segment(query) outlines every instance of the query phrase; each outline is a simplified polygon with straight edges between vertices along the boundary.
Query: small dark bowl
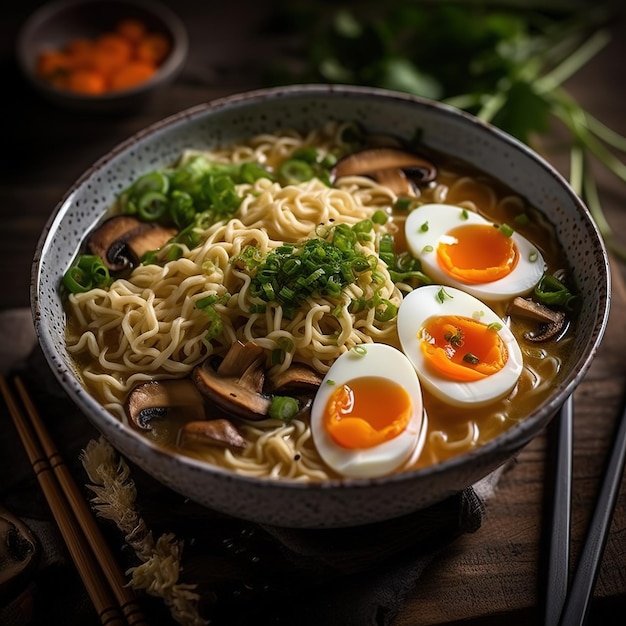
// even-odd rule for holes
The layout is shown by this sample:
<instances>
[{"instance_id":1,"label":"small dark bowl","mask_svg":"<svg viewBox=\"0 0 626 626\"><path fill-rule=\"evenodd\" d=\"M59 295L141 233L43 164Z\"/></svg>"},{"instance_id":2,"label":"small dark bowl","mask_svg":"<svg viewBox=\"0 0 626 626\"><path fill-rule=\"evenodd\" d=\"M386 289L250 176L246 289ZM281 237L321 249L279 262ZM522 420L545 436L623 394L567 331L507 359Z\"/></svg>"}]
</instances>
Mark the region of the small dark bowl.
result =
<instances>
[{"instance_id":1,"label":"small dark bowl","mask_svg":"<svg viewBox=\"0 0 626 626\"><path fill-rule=\"evenodd\" d=\"M100 113L136 108L146 102L176 77L184 66L188 49L188 36L182 21L167 7L157 2L145 0L61 0L42 6L27 19L19 34L17 44L17 60L23 74L36 91L55 104L69 109ZM38 57L43 49L58 49L74 38L93 38L105 32L113 30L118 21L125 18L134 18L142 20L150 31L165 35L171 42L171 51L153 76L135 87L94 96L82 95L59 89L37 75L36 70Z\"/></svg>"}]
</instances>

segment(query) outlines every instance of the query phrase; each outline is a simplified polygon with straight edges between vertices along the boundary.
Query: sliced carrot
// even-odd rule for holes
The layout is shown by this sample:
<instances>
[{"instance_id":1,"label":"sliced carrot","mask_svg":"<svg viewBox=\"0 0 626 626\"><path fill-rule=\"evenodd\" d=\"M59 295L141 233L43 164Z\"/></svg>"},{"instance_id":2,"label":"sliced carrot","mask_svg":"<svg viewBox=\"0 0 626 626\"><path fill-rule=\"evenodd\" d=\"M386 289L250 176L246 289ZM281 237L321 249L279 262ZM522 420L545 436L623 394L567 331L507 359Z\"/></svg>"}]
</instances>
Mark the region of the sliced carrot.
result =
<instances>
[{"instance_id":1,"label":"sliced carrot","mask_svg":"<svg viewBox=\"0 0 626 626\"><path fill-rule=\"evenodd\" d=\"M49 78L58 77L59 75L68 74L72 68L72 62L70 57L64 52L52 50L46 50L39 55L37 65L37 74L44 78Z\"/></svg>"},{"instance_id":2,"label":"sliced carrot","mask_svg":"<svg viewBox=\"0 0 626 626\"><path fill-rule=\"evenodd\" d=\"M115 73L111 75L109 83L111 90L121 90L131 88L150 78L156 71L156 65L141 61L133 61L120 68Z\"/></svg>"},{"instance_id":3,"label":"sliced carrot","mask_svg":"<svg viewBox=\"0 0 626 626\"><path fill-rule=\"evenodd\" d=\"M110 75L115 71L126 64L132 59L133 51L131 44L121 36L113 34L105 34L98 38L94 45L92 56L92 67L106 75Z\"/></svg>"},{"instance_id":4,"label":"sliced carrot","mask_svg":"<svg viewBox=\"0 0 626 626\"><path fill-rule=\"evenodd\" d=\"M85 38L76 38L68 42L64 48L64 51L70 56L77 66L85 66L89 61L91 53L93 49L93 42Z\"/></svg>"},{"instance_id":5,"label":"sliced carrot","mask_svg":"<svg viewBox=\"0 0 626 626\"><path fill-rule=\"evenodd\" d=\"M156 64L157 65L163 62L170 50L170 45L169 40L163 35L158 33L154 33L145 36L137 45L136 54L138 59Z\"/></svg>"},{"instance_id":6,"label":"sliced carrot","mask_svg":"<svg viewBox=\"0 0 626 626\"><path fill-rule=\"evenodd\" d=\"M106 82L104 77L99 73L92 70L85 70L81 69L73 72L68 79L67 88L73 92L85 95L100 95L106 91Z\"/></svg>"},{"instance_id":7,"label":"sliced carrot","mask_svg":"<svg viewBox=\"0 0 626 626\"><path fill-rule=\"evenodd\" d=\"M145 24L141 21L137 19L128 18L120 21L117 25L115 29L117 33L133 43L137 43L146 35L147 31Z\"/></svg>"},{"instance_id":8,"label":"sliced carrot","mask_svg":"<svg viewBox=\"0 0 626 626\"><path fill-rule=\"evenodd\" d=\"M162 34L148 32L145 22L134 18L121 19L113 30L107 31L93 40L82 37L75 37L59 50L44 50L38 57L36 70L37 74L58 88L65 89L87 95L99 95L109 90L121 90L134 87L154 75L159 66L169 53L171 45L168 39Z\"/></svg>"}]
</instances>

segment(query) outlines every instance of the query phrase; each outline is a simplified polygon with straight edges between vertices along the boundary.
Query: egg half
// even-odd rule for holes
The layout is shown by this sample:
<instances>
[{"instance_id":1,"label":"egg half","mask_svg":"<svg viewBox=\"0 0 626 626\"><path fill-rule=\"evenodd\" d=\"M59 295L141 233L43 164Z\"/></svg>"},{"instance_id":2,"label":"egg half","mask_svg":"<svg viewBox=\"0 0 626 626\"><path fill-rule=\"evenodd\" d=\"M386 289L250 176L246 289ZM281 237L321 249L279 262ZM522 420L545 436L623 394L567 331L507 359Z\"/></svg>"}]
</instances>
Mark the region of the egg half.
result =
<instances>
[{"instance_id":1,"label":"egg half","mask_svg":"<svg viewBox=\"0 0 626 626\"><path fill-rule=\"evenodd\" d=\"M406 219L405 231L407 243L413 255L420 259L423 271L435 281L457 287L483 300L501 300L523 295L531 291L541 278L545 269L545 262L538 249L525 238L507 227L490 222L477 213L457 206L442 204L426 204L412 211Z\"/></svg>"},{"instance_id":2,"label":"egg half","mask_svg":"<svg viewBox=\"0 0 626 626\"><path fill-rule=\"evenodd\" d=\"M413 364L423 387L448 404L461 407L485 405L508 395L517 383L523 367L523 357L516 339L511 331L496 313L475 297L453 287L437 285L428 285L416 289L405 296L398 312L397 325L399 338L404 352Z\"/></svg>"},{"instance_id":3,"label":"egg half","mask_svg":"<svg viewBox=\"0 0 626 626\"><path fill-rule=\"evenodd\" d=\"M332 468L345 477L367 478L385 475L398 468L410 458L416 458L424 444L425 420L420 383L415 370L408 358L400 350L385 344L364 344L343 354L337 358L327 373L316 395L311 408L311 427L313 439L320 456Z\"/></svg>"}]
</instances>

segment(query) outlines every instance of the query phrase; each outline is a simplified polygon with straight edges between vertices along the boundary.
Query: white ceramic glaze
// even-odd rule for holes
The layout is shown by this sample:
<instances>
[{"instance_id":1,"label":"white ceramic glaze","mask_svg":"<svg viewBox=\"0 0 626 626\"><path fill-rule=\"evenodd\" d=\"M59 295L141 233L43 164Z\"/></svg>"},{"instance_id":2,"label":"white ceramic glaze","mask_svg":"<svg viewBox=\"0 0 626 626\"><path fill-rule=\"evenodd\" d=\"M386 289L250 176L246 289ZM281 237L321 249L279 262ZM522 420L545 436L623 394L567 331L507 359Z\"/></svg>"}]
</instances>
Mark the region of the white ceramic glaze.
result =
<instances>
[{"instance_id":1,"label":"white ceramic glaze","mask_svg":"<svg viewBox=\"0 0 626 626\"><path fill-rule=\"evenodd\" d=\"M404 94L369 88L310 85L261 90L224 98L195 107L168 118L131 137L100 160L74 184L56 208L41 237L33 266L31 292L34 321L42 349L58 380L85 415L121 453L164 484L198 502L231 515L274 525L293 527L338 527L363 524L400 516L442 500L479 480L515 454L544 428L587 371L603 335L609 311L610 280L606 250L587 209L564 180L549 164L520 142L469 115L443 105ZM332 481L321 484L307 484L242 477L156 446L104 410L82 387L64 343L65 318L57 286L85 236L111 204L116 194L145 172L174 161L184 147L205 148L285 127L316 128L330 119L358 121L372 131L410 137L420 128L426 145L472 162L528 198L556 225L557 234L567 254L582 300L574 352L567 370L549 400L504 434L467 454L429 468L384 478Z\"/></svg>"}]
</instances>

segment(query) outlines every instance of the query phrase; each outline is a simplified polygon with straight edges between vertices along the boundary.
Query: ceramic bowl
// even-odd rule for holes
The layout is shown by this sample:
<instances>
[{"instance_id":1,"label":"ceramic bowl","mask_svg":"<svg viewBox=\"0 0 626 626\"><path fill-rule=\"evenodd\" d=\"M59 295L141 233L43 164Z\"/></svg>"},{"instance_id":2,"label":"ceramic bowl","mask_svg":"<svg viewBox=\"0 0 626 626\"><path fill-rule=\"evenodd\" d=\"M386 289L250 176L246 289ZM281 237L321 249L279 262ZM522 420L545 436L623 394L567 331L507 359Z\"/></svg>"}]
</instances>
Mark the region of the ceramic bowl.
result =
<instances>
[{"instance_id":1,"label":"ceramic bowl","mask_svg":"<svg viewBox=\"0 0 626 626\"><path fill-rule=\"evenodd\" d=\"M184 65L188 50L188 36L183 23L173 11L161 3L145 0L59 0L43 5L26 20L19 33L17 41L17 61L26 79L38 93L56 105L73 110L100 113L123 111L141 106L177 77ZM37 64L40 53L45 50L58 50L75 38L86 38L92 40L106 32L111 32L119 21L126 18L139 19L144 23L149 32L165 35L171 46L168 55L153 76L134 87L93 96L83 95L55 87L37 74Z\"/></svg>"},{"instance_id":2,"label":"ceramic bowl","mask_svg":"<svg viewBox=\"0 0 626 626\"><path fill-rule=\"evenodd\" d=\"M56 208L40 239L32 273L32 311L42 350L62 386L85 415L122 454L167 486L204 505L237 517L287 527L329 528L364 524L417 511L465 489L503 464L542 431L586 374L605 330L609 308L609 272L606 251L589 212L559 173L537 154L513 138L467 114L441 104L398 93L370 88L311 85L283 87L240 94L203 104L167 118L132 137L102 158L72 186ZM147 170L173 162L185 147L207 148L263 132L288 127L317 128L329 119L355 120L373 131L411 137L416 128L424 129L423 141L430 147L475 163L540 207L553 222L581 294L580 321L570 363L548 400L504 434L464 455L421 470L381 478L334 480L317 485L242 477L156 446L111 415L82 388L65 345L65 317L59 293L59 281L71 262L86 232L92 229L112 203L114 195Z\"/></svg>"}]
</instances>

